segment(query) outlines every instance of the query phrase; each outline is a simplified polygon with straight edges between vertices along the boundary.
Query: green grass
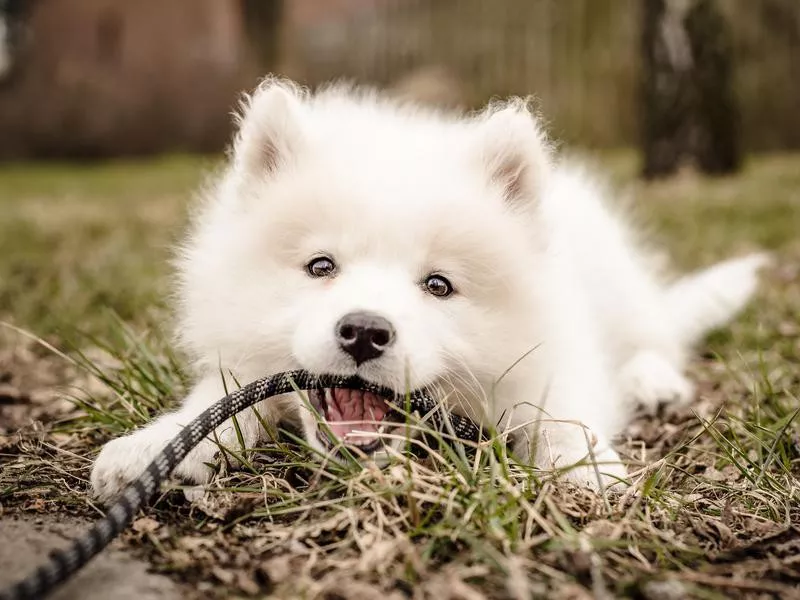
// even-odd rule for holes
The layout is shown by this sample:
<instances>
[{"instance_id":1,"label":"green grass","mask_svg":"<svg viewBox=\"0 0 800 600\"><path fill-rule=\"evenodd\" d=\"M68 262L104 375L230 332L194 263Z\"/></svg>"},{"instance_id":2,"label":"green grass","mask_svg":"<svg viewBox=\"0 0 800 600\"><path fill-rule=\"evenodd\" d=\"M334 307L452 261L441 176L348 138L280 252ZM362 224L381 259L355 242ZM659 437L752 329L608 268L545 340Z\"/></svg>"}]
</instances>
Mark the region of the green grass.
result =
<instances>
[{"instance_id":1,"label":"green grass","mask_svg":"<svg viewBox=\"0 0 800 600\"><path fill-rule=\"evenodd\" d=\"M126 321L140 323L161 306L168 287L165 277L169 248L180 236L187 202L201 181L203 170L213 162L189 158L174 158L151 162L131 162L81 166L65 164L26 165L0 165L0 275L0 317L31 328L41 335L74 330L97 332L104 320L103 309L112 309Z\"/></svg>"},{"instance_id":2,"label":"green grass","mask_svg":"<svg viewBox=\"0 0 800 600\"><path fill-rule=\"evenodd\" d=\"M629 152L602 156L617 182L636 194L638 210L654 225L653 241L664 242L683 269L756 248L774 250L777 260L752 308L729 328L710 337L691 367L700 398L690 409L634 421L620 445L637 483L628 493L603 497L559 484L487 447L471 459L444 453L419 462L399 456L384 470L316 463L302 445L288 440L258 449L229 448L244 466L236 471L224 463L204 499L189 506L176 488L145 512L158 523L151 533L128 532L124 539L161 570L198 585L198 597L250 596L327 598L408 597L474 598L547 598L786 597L800 593L800 485L800 380L797 375L800 335L800 155L754 157L740 176L709 180L687 175L651 185L634 180L635 164ZM26 428L0 439L0 503L8 513L44 510L96 514L86 495L89 460L101 442L141 424L185 393L187 382L181 359L170 347L164 295L168 288L169 245L180 237L190 194L211 160L179 159L94 166L9 166L0 168L0 317L69 351L64 359L47 352L9 364L10 383L24 388L30 375L66 362L63 378L76 407L40 410L43 428ZM30 348L24 337L5 329L0 350L16 356Z\"/></svg>"}]
</instances>

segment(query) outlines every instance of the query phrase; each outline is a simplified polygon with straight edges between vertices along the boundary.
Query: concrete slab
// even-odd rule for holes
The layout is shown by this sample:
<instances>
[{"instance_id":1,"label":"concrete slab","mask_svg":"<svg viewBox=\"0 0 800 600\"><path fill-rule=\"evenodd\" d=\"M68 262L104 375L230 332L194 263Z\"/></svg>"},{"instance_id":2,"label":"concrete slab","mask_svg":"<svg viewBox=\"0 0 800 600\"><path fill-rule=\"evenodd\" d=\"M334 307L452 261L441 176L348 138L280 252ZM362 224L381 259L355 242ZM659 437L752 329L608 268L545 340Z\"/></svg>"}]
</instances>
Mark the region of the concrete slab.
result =
<instances>
[{"instance_id":1,"label":"concrete slab","mask_svg":"<svg viewBox=\"0 0 800 600\"><path fill-rule=\"evenodd\" d=\"M112 547L105 550L91 561L84 569L51 596L51 600L143 600L177 600L183 597L179 586L167 577L148 572L148 564L132 557L122 550ZM0 519L0 588L7 586L23 576L45 559L50 550L66 546L71 538L86 529L87 523L55 517L18 518L10 516Z\"/></svg>"}]
</instances>

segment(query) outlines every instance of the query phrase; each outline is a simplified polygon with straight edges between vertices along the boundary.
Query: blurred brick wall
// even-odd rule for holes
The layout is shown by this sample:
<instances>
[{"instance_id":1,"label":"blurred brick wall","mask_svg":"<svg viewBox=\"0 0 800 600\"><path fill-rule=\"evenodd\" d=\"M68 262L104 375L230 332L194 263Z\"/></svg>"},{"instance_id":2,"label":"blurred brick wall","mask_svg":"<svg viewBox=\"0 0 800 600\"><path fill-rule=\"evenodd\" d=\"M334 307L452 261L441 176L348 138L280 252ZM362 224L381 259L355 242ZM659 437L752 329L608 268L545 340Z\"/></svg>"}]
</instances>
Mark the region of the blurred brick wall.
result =
<instances>
[{"instance_id":1,"label":"blurred brick wall","mask_svg":"<svg viewBox=\"0 0 800 600\"><path fill-rule=\"evenodd\" d=\"M29 35L16 76L0 88L0 159L56 156L73 158L138 154L161 151L220 150L226 143L230 128L230 113L241 89L252 87L260 72L248 55L238 0L36 0L28 21Z\"/></svg>"}]
</instances>

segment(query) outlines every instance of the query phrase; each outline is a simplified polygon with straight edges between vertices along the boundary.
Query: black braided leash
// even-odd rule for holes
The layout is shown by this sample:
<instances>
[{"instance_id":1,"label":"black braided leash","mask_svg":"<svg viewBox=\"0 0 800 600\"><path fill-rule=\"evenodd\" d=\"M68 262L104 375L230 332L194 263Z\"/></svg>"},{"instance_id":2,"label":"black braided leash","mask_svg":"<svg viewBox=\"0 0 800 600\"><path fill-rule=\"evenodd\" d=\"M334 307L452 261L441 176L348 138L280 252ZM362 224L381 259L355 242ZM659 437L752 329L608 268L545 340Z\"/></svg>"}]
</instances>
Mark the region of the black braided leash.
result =
<instances>
[{"instance_id":1,"label":"black braided leash","mask_svg":"<svg viewBox=\"0 0 800 600\"><path fill-rule=\"evenodd\" d=\"M469 419L458 415L443 413L437 403L421 389L404 396L354 377L320 376L297 370L274 375L257 380L221 399L186 426L153 460L142 475L131 484L108 510L106 516L99 520L83 535L77 538L65 549L52 552L48 560L23 580L0 592L0 600L31 600L45 597L59 584L68 579L104 548L128 526L144 503L148 501L175 467L210 433L227 420L244 409L273 396L290 393L296 390L320 390L326 388L361 389L391 400L400 407L407 406L411 411L430 416L430 422L435 428L450 429L459 439L476 441L482 438L481 430ZM449 428L442 418L449 420Z\"/></svg>"}]
</instances>

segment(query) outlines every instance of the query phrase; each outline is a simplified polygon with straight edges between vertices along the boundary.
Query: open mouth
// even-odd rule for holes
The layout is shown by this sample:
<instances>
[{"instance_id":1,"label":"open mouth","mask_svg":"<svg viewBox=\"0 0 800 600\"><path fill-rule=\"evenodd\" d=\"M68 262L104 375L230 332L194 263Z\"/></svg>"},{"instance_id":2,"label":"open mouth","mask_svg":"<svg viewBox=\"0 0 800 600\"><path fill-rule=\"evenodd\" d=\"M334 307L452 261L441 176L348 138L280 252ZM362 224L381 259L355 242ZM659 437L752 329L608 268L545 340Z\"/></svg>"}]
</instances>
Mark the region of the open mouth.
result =
<instances>
[{"instance_id":1,"label":"open mouth","mask_svg":"<svg viewBox=\"0 0 800 600\"><path fill-rule=\"evenodd\" d=\"M319 427L317 434L319 440L329 449L342 443L363 453L372 454L383 446L382 435L395 426L391 418L393 412L390 403L385 399L371 392L356 389L338 388L327 388L320 390L310 390L309 395L312 404L323 418L329 431Z\"/></svg>"}]
</instances>

